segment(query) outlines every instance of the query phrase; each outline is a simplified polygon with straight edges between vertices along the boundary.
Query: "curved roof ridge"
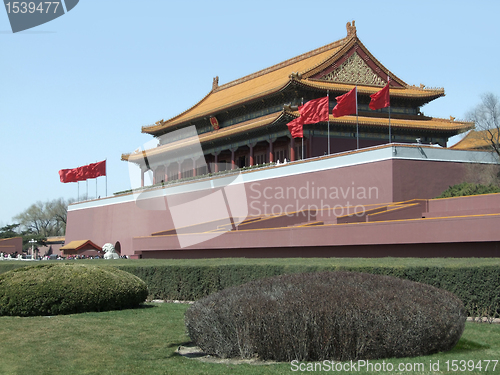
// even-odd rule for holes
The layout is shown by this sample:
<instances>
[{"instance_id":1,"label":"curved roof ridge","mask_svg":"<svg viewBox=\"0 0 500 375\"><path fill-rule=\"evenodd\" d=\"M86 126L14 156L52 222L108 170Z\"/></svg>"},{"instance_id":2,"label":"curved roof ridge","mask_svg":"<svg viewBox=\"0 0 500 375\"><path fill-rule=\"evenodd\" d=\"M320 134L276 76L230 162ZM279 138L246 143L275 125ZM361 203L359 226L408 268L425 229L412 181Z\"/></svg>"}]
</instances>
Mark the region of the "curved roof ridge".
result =
<instances>
[{"instance_id":1,"label":"curved roof ridge","mask_svg":"<svg viewBox=\"0 0 500 375\"><path fill-rule=\"evenodd\" d=\"M342 49L338 50L335 54L329 57L322 62L318 64L314 67L302 73L305 77L304 78L308 79L318 73L328 65L332 63L340 57L347 52L356 44L361 48L366 55L378 66L380 67L383 72L390 76L391 80L398 82L402 87L409 87L409 85L401 79L394 74L381 63L366 47L357 36L357 34L354 34L347 40Z\"/></svg>"},{"instance_id":2,"label":"curved roof ridge","mask_svg":"<svg viewBox=\"0 0 500 375\"><path fill-rule=\"evenodd\" d=\"M141 130L144 133L162 129L164 125L177 119L201 104L212 94L237 85L258 77L269 73L303 60L343 45L353 37L346 37L331 43L287 60L243 77L219 86L214 85L211 91L206 94L201 100L177 115L165 121L162 120L153 125L143 126Z\"/></svg>"},{"instance_id":3,"label":"curved roof ridge","mask_svg":"<svg viewBox=\"0 0 500 375\"><path fill-rule=\"evenodd\" d=\"M466 124L474 124L474 122L473 121L461 120L456 120L455 117L451 116L450 117L449 119L437 117L432 117L435 121L446 122L452 122Z\"/></svg>"},{"instance_id":4,"label":"curved roof ridge","mask_svg":"<svg viewBox=\"0 0 500 375\"><path fill-rule=\"evenodd\" d=\"M336 48L346 43L352 37L345 37L345 38L338 40L334 42L294 57L272 66L240 78L229 82L218 87L213 91L219 91L239 84L282 68L293 64L297 62L327 51L330 49Z\"/></svg>"},{"instance_id":5,"label":"curved roof ridge","mask_svg":"<svg viewBox=\"0 0 500 375\"><path fill-rule=\"evenodd\" d=\"M188 112L206 100L215 90L213 89L208 93L199 101L184 111L173 117L168 119L167 121L162 120L157 123L153 125L142 126L141 131L143 134L147 131L153 131L158 130L154 128L156 128L160 129L167 123L172 121Z\"/></svg>"}]
</instances>

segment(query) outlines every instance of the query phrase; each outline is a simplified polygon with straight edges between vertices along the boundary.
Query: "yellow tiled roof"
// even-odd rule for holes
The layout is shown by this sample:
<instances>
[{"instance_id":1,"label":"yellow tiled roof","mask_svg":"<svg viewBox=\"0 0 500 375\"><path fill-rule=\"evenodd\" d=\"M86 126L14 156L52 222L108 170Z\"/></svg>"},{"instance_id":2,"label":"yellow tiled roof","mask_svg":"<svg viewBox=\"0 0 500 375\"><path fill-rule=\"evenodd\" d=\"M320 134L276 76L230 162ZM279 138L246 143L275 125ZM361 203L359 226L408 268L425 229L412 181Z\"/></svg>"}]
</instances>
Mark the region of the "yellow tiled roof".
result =
<instances>
[{"instance_id":1,"label":"yellow tiled roof","mask_svg":"<svg viewBox=\"0 0 500 375\"><path fill-rule=\"evenodd\" d=\"M483 149L491 147L491 137L492 135L494 140L499 138L498 129L491 129L491 134L488 134L488 130L478 131L472 130L461 140L450 148L455 149Z\"/></svg>"},{"instance_id":2,"label":"yellow tiled roof","mask_svg":"<svg viewBox=\"0 0 500 375\"><path fill-rule=\"evenodd\" d=\"M294 117L298 117L300 112L279 112L247 121L230 127L224 128L199 135L199 136L174 142L147 150L147 156L151 157L175 150L182 147L185 147L197 142L203 143L231 136L257 128L271 124L287 113ZM396 128L421 129L454 132L460 133L471 129L474 125L473 123L436 118L417 120L410 120L391 118L391 127ZM384 127L389 127L389 118L358 116L358 123L363 126ZM341 124L356 127L356 116L344 116L339 118L335 118L330 114L330 124L333 132L335 128L335 124ZM142 151L129 154L122 154L121 159L125 161L142 161L144 156Z\"/></svg>"},{"instance_id":3,"label":"yellow tiled roof","mask_svg":"<svg viewBox=\"0 0 500 375\"><path fill-rule=\"evenodd\" d=\"M390 97L430 98L436 98L444 95L444 88L423 88L415 86L408 86L403 88L395 87L390 87ZM320 88L326 90L348 91L355 87L353 85L315 80L303 80L300 84L311 87ZM380 87L366 86L358 86L357 90L358 93L370 95L380 91Z\"/></svg>"},{"instance_id":4,"label":"yellow tiled roof","mask_svg":"<svg viewBox=\"0 0 500 375\"><path fill-rule=\"evenodd\" d=\"M101 247L100 247L91 241L89 240L79 240L75 241L72 241L69 243L60 248L60 250L77 250L81 248L86 245L89 245L93 247L98 250L101 250Z\"/></svg>"},{"instance_id":5,"label":"yellow tiled roof","mask_svg":"<svg viewBox=\"0 0 500 375\"><path fill-rule=\"evenodd\" d=\"M390 123L391 127L396 128L405 128L418 129L435 130L456 131L459 133L464 132L474 127L474 124L470 122L465 122L449 120L437 118L433 118L426 120L411 120L391 118ZM387 127L389 126L389 122L388 118L379 118L358 116L358 121L359 125L370 126L382 126ZM356 125L356 116L345 116L338 118L334 118L330 114L330 124L340 123Z\"/></svg>"},{"instance_id":6,"label":"yellow tiled roof","mask_svg":"<svg viewBox=\"0 0 500 375\"><path fill-rule=\"evenodd\" d=\"M402 97L422 98L431 100L444 95L444 89L427 89L422 87L410 86L391 73L376 60L360 41L355 33L335 42L285 61L281 63L247 76L220 86L216 86L200 101L192 107L180 114L166 121L161 121L153 125L142 127L142 132L152 134L201 117L214 115L223 110L282 90L293 80L307 86L346 92L355 86L351 85L316 80L311 78L317 72L336 61L352 47L356 44L365 51L370 58L386 73L391 75L393 81L403 88L391 88L391 95ZM370 94L379 91L381 87L358 86L359 93ZM291 77L291 73L300 73L306 78L300 79Z\"/></svg>"},{"instance_id":7,"label":"yellow tiled roof","mask_svg":"<svg viewBox=\"0 0 500 375\"><path fill-rule=\"evenodd\" d=\"M143 132L153 132L157 130L194 119L201 116L214 114L218 111L238 103L261 97L269 93L275 92L284 87L290 80L289 76L293 72L301 72L309 68L320 64L333 55L336 51L342 47L344 43L344 39L305 54L229 83L221 86L213 90L199 102L194 106L177 116L159 125L143 127Z\"/></svg>"},{"instance_id":8,"label":"yellow tiled roof","mask_svg":"<svg viewBox=\"0 0 500 375\"><path fill-rule=\"evenodd\" d=\"M183 147L189 146L198 142L202 143L211 141L216 139L228 137L233 135L273 123L275 121L283 114L283 112L279 112L243 122L226 128L223 128L199 135L199 136L174 142L147 150L147 156L150 157L168 152ZM140 160L144 157L142 150L141 152L136 152L129 154L122 154L121 160L129 161Z\"/></svg>"}]
</instances>

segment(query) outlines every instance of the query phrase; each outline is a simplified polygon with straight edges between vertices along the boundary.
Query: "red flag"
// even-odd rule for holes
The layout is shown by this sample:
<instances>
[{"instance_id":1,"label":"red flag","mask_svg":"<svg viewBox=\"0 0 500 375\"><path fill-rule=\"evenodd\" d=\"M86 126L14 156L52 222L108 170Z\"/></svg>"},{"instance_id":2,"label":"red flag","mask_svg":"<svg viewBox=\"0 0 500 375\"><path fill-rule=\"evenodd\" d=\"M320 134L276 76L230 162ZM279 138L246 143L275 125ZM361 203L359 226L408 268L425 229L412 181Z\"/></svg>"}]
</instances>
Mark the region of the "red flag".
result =
<instances>
[{"instance_id":1,"label":"red flag","mask_svg":"<svg viewBox=\"0 0 500 375\"><path fill-rule=\"evenodd\" d=\"M383 108L390 106L389 84L388 82L387 84L384 88L377 92L371 95L370 94L371 100L370 104L369 102L369 107L373 110L375 110Z\"/></svg>"},{"instance_id":2,"label":"red flag","mask_svg":"<svg viewBox=\"0 0 500 375\"><path fill-rule=\"evenodd\" d=\"M337 105L333 109L332 113L334 117L339 117L347 115L356 114L357 110L357 86L347 93L341 96L336 97Z\"/></svg>"},{"instance_id":3,"label":"red flag","mask_svg":"<svg viewBox=\"0 0 500 375\"><path fill-rule=\"evenodd\" d=\"M78 181L84 181L89 177L86 177L89 169L88 165L87 165L77 168L76 169L76 170Z\"/></svg>"},{"instance_id":4,"label":"red flag","mask_svg":"<svg viewBox=\"0 0 500 375\"><path fill-rule=\"evenodd\" d=\"M329 109L328 107L329 103L329 96L324 97L308 101L303 105L298 108L300 115L303 119L303 124L312 124L317 123L323 121L328 121Z\"/></svg>"},{"instance_id":5,"label":"red flag","mask_svg":"<svg viewBox=\"0 0 500 375\"><path fill-rule=\"evenodd\" d=\"M106 175L106 161L101 161L103 162L99 162L91 164L90 163L87 167L87 171L86 175L88 179L95 178Z\"/></svg>"},{"instance_id":6,"label":"red flag","mask_svg":"<svg viewBox=\"0 0 500 375\"><path fill-rule=\"evenodd\" d=\"M78 181L77 176L77 172L76 174L77 169L64 169L59 171L60 179L61 182L64 183L72 182L76 182Z\"/></svg>"},{"instance_id":7,"label":"red flag","mask_svg":"<svg viewBox=\"0 0 500 375\"><path fill-rule=\"evenodd\" d=\"M287 124L288 127L293 138L303 138L303 125L304 125L303 121L302 116L299 116L299 117L293 120Z\"/></svg>"},{"instance_id":8,"label":"red flag","mask_svg":"<svg viewBox=\"0 0 500 375\"><path fill-rule=\"evenodd\" d=\"M73 182L84 181L88 179L91 179L106 175L106 161L101 161L103 162L94 163L84 166L78 168L70 169L64 169L59 171L60 181L64 183Z\"/></svg>"}]
</instances>

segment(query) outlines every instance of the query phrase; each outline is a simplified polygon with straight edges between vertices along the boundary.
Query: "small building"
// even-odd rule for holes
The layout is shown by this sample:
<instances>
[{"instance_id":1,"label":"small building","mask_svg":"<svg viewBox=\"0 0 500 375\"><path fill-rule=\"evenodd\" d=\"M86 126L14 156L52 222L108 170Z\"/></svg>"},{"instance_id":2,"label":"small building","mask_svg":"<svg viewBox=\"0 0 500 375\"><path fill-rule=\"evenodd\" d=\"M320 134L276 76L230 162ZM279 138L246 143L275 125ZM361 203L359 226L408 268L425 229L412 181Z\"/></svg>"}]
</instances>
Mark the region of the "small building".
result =
<instances>
[{"instance_id":1,"label":"small building","mask_svg":"<svg viewBox=\"0 0 500 375\"><path fill-rule=\"evenodd\" d=\"M22 254L23 245L23 241L22 237L12 237L14 238L0 239L0 253L7 254Z\"/></svg>"},{"instance_id":2,"label":"small building","mask_svg":"<svg viewBox=\"0 0 500 375\"><path fill-rule=\"evenodd\" d=\"M89 240L75 240L77 241L72 241L65 245L60 248L62 256L102 256L102 248L97 245Z\"/></svg>"}]
</instances>

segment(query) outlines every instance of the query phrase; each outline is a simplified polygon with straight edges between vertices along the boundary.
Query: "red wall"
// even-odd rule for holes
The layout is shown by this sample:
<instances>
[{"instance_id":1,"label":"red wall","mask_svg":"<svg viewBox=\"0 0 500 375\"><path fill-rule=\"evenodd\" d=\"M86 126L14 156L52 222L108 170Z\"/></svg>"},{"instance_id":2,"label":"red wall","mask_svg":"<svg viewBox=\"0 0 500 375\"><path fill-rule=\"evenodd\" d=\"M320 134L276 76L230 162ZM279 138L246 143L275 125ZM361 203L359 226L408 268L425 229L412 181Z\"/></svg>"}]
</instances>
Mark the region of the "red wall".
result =
<instances>
[{"instance_id":1,"label":"red wall","mask_svg":"<svg viewBox=\"0 0 500 375\"><path fill-rule=\"evenodd\" d=\"M415 198L432 198L438 195L450 185L461 181L464 169L463 163L441 162L421 160L406 160L390 159L326 170L246 183L245 187L249 215L272 214L295 211L299 209L354 206L360 205L368 207L373 204L387 203ZM66 242L89 239L100 246L108 242L113 243L120 242L122 255L132 255L138 242L132 239L175 228L169 210L148 210L140 208L134 201L123 203L104 205L114 199L104 199L97 202L101 207L81 209L69 209ZM182 194L177 197L178 202L193 202L211 192L202 191ZM231 245L238 249L243 244L255 248L260 240L254 232L253 236L242 238ZM191 207L190 215L201 216L211 213L214 208L203 205ZM328 236L326 242L314 246L319 247L333 245L330 232L316 232L312 228L304 238L309 238L309 233L316 233L320 236ZM387 235L395 229L384 229L385 231L370 234L372 240L379 241L381 233ZM365 235L359 231L344 238L344 246L356 236ZM166 205L164 197L154 200L152 206ZM173 235L172 248L178 248L178 239ZM300 232L293 230L287 236L295 237ZM271 240L267 234L263 243L267 246ZM273 235L280 236L285 232L277 232ZM226 233L221 238L233 235ZM289 242L288 247L296 246ZM301 242L300 246L308 245Z\"/></svg>"},{"instance_id":2,"label":"red wall","mask_svg":"<svg viewBox=\"0 0 500 375\"><path fill-rule=\"evenodd\" d=\"M0 252L2 252L6 254L11 254L15 252L22 254L22 252L23 242L21 237L13 237L15 238L1 239L0 240Z\"/></svg>"}]
</instances>

